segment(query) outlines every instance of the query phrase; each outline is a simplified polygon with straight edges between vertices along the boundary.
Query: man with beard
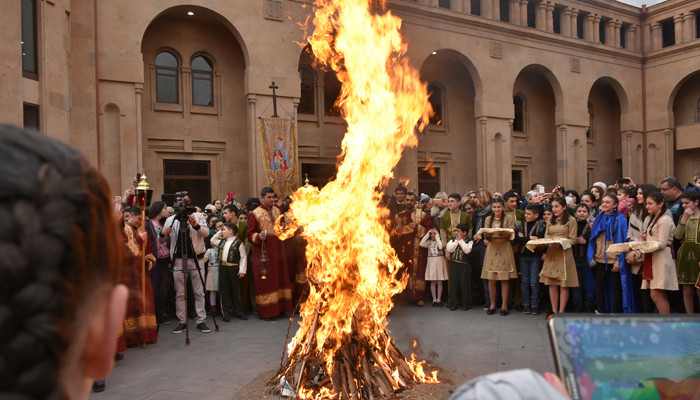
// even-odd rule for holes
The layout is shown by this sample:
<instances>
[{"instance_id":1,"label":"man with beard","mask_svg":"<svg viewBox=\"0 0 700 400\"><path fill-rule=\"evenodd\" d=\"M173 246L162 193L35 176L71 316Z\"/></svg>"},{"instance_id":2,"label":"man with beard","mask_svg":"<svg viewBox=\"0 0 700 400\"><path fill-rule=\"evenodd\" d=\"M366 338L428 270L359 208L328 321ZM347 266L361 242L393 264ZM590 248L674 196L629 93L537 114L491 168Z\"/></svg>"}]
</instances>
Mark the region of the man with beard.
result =
<instances>
[{"instance_id":1,"label":"man with beard","mask_svg":"<svg viewBox=\"0 0 700 400\"><path fill-rule=\"evenodd\" d=\"M252 257L257 309L259 318L264 319L274 319L284 312L293 313L292 293L287 261L286 251L281 240L275 236L274 229L275 221L280 217L280 211L274 204L276 197L273 188L266 187L261 190L260 206L250 213L248 221L248 238L252 246Z\"/></svg>"},{"instance_id":2,"label":"man with beard","mask_svg":"<svg viewBox=\"0 0 700 400\"><path fill-rule=\"evenodd\" d=\"M397 214L395 220L395 230L397 237L397 254L399 259L403 264L402 273L409 273L408 283L404 292L404 299L411 301L415 301L418 307L424 306L425 288L425 271L427 260L427 249L419 247L420 240L431 227L430 216L415 206L417 202L416 194L412 192L407 192L405 199L406 210Z\"/></svg>"}]
</instances>

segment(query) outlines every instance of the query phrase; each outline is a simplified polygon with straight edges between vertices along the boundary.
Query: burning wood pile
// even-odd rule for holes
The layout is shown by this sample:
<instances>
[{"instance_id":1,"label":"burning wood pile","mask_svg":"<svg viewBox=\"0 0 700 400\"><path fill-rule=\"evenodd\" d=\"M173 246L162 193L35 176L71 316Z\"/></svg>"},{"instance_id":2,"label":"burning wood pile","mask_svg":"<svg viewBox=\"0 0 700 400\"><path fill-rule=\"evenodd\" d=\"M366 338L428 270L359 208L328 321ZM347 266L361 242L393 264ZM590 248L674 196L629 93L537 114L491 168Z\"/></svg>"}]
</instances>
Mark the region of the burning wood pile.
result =
<instances>
[{"instance_id":1,"label":"burning wood pile","mask_svg":"<svg viewBox=\"0 0 700 400\"><path fill-rule=\"evenodd\" d=\"M317 339L315 335L318 321L317 312L310 327L300 338L304 341L295 343L284 366L272 382L287 382L294 392L299 394L299 398L307 398L305 394L312 393L310 398L369 400L391 398L396 392L409 388L416 382L438 383L437 371L433 372L431 377L427 377L422 369L426 361L416 362L414 354L409 363L386 332L381 332L378 338L363 338L356 329L348 338L340 343L330 366L323 362L324 356L314 350ZM332 340L328 345L333 346Z\"/></svg>"},{"instance_id":2,"label":"burning wood pile","mask_svg":"<svg viewBox=\"0 0 700 400\"><path fill-rule=\"evenodd\" d=\"M283 228L278 222L275 230L282 239L292 236L299 228L307 243L307 276L311 284L310 295L301 308L302 324L288 346L286 359L276 379L277 384L283 377L285 389L304 399L386 399L417 382L437 382L436 371L429 377L423 371L423 362L405 358L388 335L386 318L393 305L391 298L405 288L407 275L402 280L397 277L401 265L389 241L386 210L379 206L380 194L376 189L390 179L405 147L417 145L416 128L423 130L431 113L426 86L404 57L406 47L399 32L401 21L383 8L384 3L368 0L315 0L315 31L308 39L317 61L335 72L343 86L337 105L349 127L343 141L337 176L321 190L314 187L302 187L292 196L291 223Z\"/></svg>"}]
</instances>

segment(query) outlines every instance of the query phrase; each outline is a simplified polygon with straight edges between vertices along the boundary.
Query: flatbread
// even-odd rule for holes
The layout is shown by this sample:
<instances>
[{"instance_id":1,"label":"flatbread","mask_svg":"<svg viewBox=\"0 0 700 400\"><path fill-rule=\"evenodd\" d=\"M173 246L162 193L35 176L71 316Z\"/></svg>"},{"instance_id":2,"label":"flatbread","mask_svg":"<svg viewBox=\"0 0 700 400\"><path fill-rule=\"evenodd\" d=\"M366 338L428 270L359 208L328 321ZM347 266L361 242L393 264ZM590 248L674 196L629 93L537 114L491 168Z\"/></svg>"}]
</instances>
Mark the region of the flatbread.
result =
<instances>
[{"instance_id":1,"label":"flatbread","mask_svg":"<svg viewBox=\"0 0 700 400\"><path fill-rule=\"evenodd\" d=\"M486 236L486 239L490 239L494 235L498 235L496 236L502 238L506 238L509 240L514 240L515 236L514 230L510 228L481 228L477 233L478 237Z\"/></svg>"},{"instance_id":2,"label":"flatbread","mask_svg":"<svg viewBox=\"0 0 700 400\"><path fill-rule=\"evenodd\" d=\"M540 238L531 240L526 243L526 248L531 251L535 251L538 246L543 246L553 244L559 245L565 250L571 248L571 244L567 239L563 238Z\"/></svg>"},{"instance_id":3,"label":"flatbread","mask_svg":"<svg viewBox=\"0 0 700 400\"><path fill-rule=\"evenodd\" d=\"M618 243L608 246L606 253L610 256L615 256L624 253L632 251L638 251L642 253L652 253L658 249L658 243L654 241L642 241L640 242L632 242Z\"/></svg>"}]
</instances>

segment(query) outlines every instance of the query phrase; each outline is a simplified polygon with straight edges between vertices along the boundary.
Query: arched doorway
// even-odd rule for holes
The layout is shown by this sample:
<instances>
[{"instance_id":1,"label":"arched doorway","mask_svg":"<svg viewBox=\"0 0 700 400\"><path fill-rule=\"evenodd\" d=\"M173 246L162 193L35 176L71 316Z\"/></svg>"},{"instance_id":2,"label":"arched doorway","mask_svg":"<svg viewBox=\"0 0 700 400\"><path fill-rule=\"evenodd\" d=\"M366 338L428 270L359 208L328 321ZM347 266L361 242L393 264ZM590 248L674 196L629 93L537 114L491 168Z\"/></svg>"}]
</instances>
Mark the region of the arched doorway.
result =
<instances>
[{"instance_id":1,"label":"arched doorway","mask_svg":"<svg viewBox=\"0 0 700 400\"><path fill-rule=\"evenodd\" d=\"M557 93L561 92L558 83L549 70L541 65L530 65L521 70L515 81L512 94L513 98L514 115L513 130L513 171L518 173L523 185L523 191L527 191L532 184L536 182L543 183L549 189L557 183L557 162L558 156L555 115ZM503 165L505 169L510 165Z\"/></svg>"},{"instance_id":2,"label":"arched doorway","mask_svg":"<svg viewBox=\"0 0 700 400\"><path fill-rule=\"evenodd\" d=\"M148 170L162 171L162 176L149 176L149 181L155 190L154 196L175 191L188 190L196 205L204 206L214 198L221 198L229 191L244 193L249 186L247 115L247 103L244 87L246 62L242 46L231 30L230 24L220 15L206 8L191 6L179 6L168 9L153 20L144 33L142 44L144 67L144 84L141 104L144 164Z\"/></svg>"},{"instance_id":3,"label":"arched doorway","mask_svg":"<svg viewBox=\"0 0 700 400\"><path fill-rule=\"evenodd\" d=\"M479 78L472 63L462 53L449 49L441 49L433 52L424 61L420 70L420 77L428 85L429 99L435 112L424 132L419 134L419 142L417 150L418 174L418 190L435 197L435 188L450 192L464 192L477 187L477 151L476 144L475 99Z\"/></svg>"},{"instance_id":4,"label":"arched doorway","mask_svg":"<svg viewBox=\"0 0 700 400\"><path fill-rule=\"evenodd\" d=\"M593 85L589 93L588 100L589 127L586 135L587 143L588 186L597 181L602 181L606 183L611 183L622 176L622 169L621 122L621 102L615 86L620 86L612 78L600 78Z\"/></svg>"},{"instance_id":5,"label":"arched doorway","mask_svg":"<svg viewBox=\"0 0 700 400\"><path fill-rule=\"evenodd\" d=\"M679 84L672 100L672 106L675 135L674 162L674 175L684 183L692 180L693 175L700 172L700 70L683 79Z\"/></svg>"}]
</instances>

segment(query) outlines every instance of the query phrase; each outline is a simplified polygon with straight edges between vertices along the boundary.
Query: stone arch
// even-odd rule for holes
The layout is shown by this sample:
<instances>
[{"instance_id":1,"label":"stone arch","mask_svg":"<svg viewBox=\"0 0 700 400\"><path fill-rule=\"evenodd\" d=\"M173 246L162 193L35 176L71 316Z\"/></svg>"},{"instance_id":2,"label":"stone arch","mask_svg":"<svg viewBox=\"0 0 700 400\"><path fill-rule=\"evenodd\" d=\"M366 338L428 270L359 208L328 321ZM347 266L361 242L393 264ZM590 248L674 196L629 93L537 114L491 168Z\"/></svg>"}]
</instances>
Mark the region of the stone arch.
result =
<instances>
[{"instance_id":1,"label":"stone arch","mask_svg":"<svg viewBox=\"0 0 700 400\"><path fill-rule=\"evenodd\" d=\"M248 187L252 180L250 170L252 169L249 131L252 118L249 111L247 71L250 60L246 45L232 23L215 10L199 6L184 5L167 8L153 17L143 32L140 47L143 59L144 78L141 98L141 134L129 140L140 141L144 170L161 173L148 175L156 197L171 184L179 179L165 173L165 164L177 162L182 166L176 176L186 176L199 174L197 180L183 180L188 186L180 190L197 190L201 199L220 197L223 188ZM159 103L154 91L156 81L153 56L157 49L167 49L180 57L182 67L178 70L179 99L177 103ZM205 56L212 65L211 92L205 90L206 96L195 98L196 84L192 61L198 56ZM191 10L195 15L186 15Z\"/></svg>"},{"instance_id":2,"label":"stone arch","mask_svg":"<svg viewBox=\"0 0 700 400\"><path fill-rule=\"evenodd\" d=\"M667 109L669 117L669 126L675 126L674 113L674 104L679 91L683 88L686 83L699 75L700 75L700 70L697 70L686 75L677 82L674 86L669 95L667 103Z\"/></svg>"},{"instance_id":3,"label":"stone arch","mask_svg":"<svg viewBox=\"0 0 700 400\"><path fill-rule=\"evenodd\" d=\"M530 64L521 68L515 79L516 80L524 73L538 73L544 76L548 82L554 95L555 103L555 120L556 124L560 124L563 118L564 93L561 84L559 80L549 67L541 64Z\"/></svg>"},{"instance_id":4,"label":"stone arch","mask_svg":"<svg viewBox=\"0 0 700 400\"><path fill-rule=\"evenodd\" d=\"M605 84L609 85L614 91L616 93L620 108L621 114L628 114L630 110L629 98L626 91L617 79L607 76L598 78L591 86L591 90L596 84Z\"/></svg>"},{"instance_id":5,"label":"stone arch","mask_svg":"<svg viewBox=\"0 0 700 400\"><path fill-rule=\"evenodd\" d=\"M617 177L622 176L622 117L625 106L629 111L629 106L625 92L617 81L608 77L596 79L590 89L587 100L590 124L588 140L590 151L588 151L588 162L596 162L598 166L598 174L597 179L607 182L614 181ZM621 92L623 97L619 98Z\"/></svg>"},{"instance_id":6,"label":"stone arch","mask_svg":"<svg viewBox=\"0 0 700 400\"><path fill-rule=\"evenodd\" d=\"M526 126L525 132L513 132L512 153L514 158L539 160L533 164L529 175L532 179L544 183L546 187L550 187L558 183L558 166L557 161L562 155L558 153L566 151L567 147L560 147L557 137L557 124L560 107L562 92L558 81L547 67L537 64L532 64L523 68L517 75L513 83L511 94L511 99L517 95L526 100L527 107ZM524 182L525 188L533 182Z\"/></svg>"},{"instance_id":7,"label":"stone arch","mask_svg":"<svg viewBox=\"0 0 700 400\"><path fill-rule=\"evenodd\" d=\"M672 91L672 97L669 101L670 108L669 115L670 129L674 136L674 140L667 141L668 146L672 146L672 149L667 149L667 154L671 157L672 169L669 173L675 175L684 182L692 180L693 175L697 173L696 167L700 161L700 69L682 78Z\"/></svg>"},{"instance_id":8,"label":"stone arch","mask_svg":"<svg viewBox=\"0 0 700 400\"><path fill-rule=\"evenodd\" d=\"M439 49L428 55L423 61L419 70L420 78L426 85L433 84L442 88L443 105L441 124L429 124L419 136L419 142L417 150L418 171L430 165L440 179L440 187L448 191L462 190L466 187L477 187L477 175L459 173L474 167L474 162L477 158L476 134L478 128L476 118L481 106L481 80L472 62L464 55L454 49Z\"/></svg>"},{"instance_id":9,"label":"stone arch","mask_svg":"<svg viewBox=\"0 0 700 400\"><path fill-rule=\"evenodd\" d=\"M201 21L210 18L214 19L229 30L231 34L235 37L242 52L246 67L250 65L250 56L248 48L244 39L240 31L225 17L213 9L194 5L180 5L165 9L152 17L143 31L145 35L149 27L163 16L176 15L182 15L183 20L187 12L191 10L195 14L188 19L196 21ZM142 35L141 42L142 47L144 38Z\"/></svg>"},{"instance_id":10,"label":"stone arch","mask_svg":"<svg viewBox=\"0 0 700 400\"><path fill-rule=\"evenodd\" d=\"M481 109L481 101L483 97L483 91L482 80L476 67L472 61L466 56L457 50L446 48L435 50L424 59L421 65L420 71L422 78L424 68L431 57L438 56L459 62L466 69L473 84L477 109L475 110L477 115L482 115Z\"/></svg>"}]
</instances>

